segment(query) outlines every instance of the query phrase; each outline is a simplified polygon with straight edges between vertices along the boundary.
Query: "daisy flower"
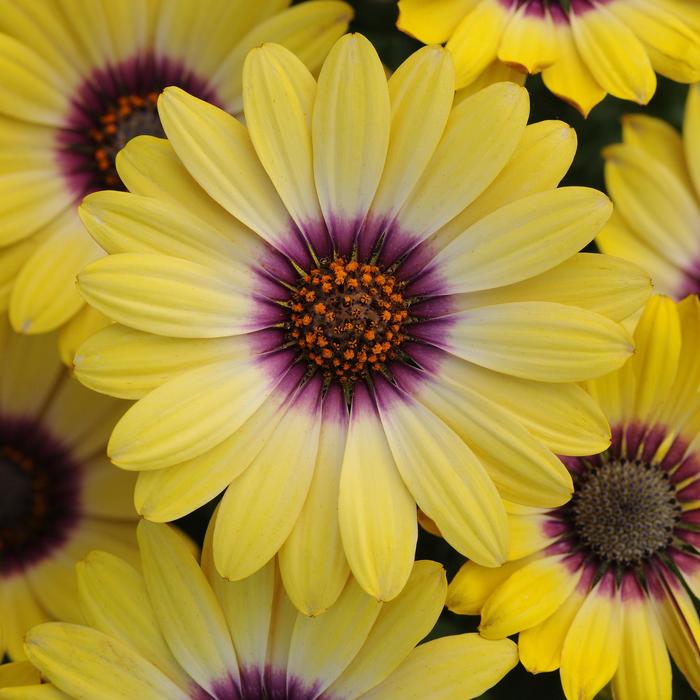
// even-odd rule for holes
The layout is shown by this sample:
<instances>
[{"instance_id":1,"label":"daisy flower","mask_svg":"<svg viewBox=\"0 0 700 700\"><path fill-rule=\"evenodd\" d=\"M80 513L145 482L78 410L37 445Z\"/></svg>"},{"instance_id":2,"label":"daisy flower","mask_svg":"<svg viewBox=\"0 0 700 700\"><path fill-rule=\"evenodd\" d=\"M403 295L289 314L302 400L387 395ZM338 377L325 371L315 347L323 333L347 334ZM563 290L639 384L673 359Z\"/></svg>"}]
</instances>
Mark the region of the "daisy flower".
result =
<instances>
[{"instance_id":1,"label":"daisy flower","mask_svg":"<svg viewBox=\"0 0 700 700\"><path fill-rule=\"evenodd\" d=\"M188 513L226 489L214 538L214 558L221 574L236 581L253 573L280 551L282 577L295 604L310 615L328 607L340 593L350 568L364 589L384 601L396 596L410 575L417 537L416 503L440 525L451 545L488 567L500 564L507 550L506 516L500 496L531 505L561 505L571 496L571 477L553 453L586 454L607 448L610 435L602 413L574 382L620 367L632 350L632 339L617 322L642 305L650 289L645 272L614 258L577 254L609 217L611 206L604 194L585 188L555 188L574 155L574 133L560 121L526 125L529 101L525 89L507 82L487 88L453 108L453 60L442 47L428 47L411 56L388 81L375 50L362 35L339 39L316 81L298 58L277 44L253 50L245 61L243 87L246 127L221 110L176 88L165 90L158 111L169 141L140 136L118 156L118 169L130 191L92 194L81 207L82 220L109 256L85 268L78 281L86 300L118 323L96 335L80 349L74 363L80 380L95 390L139 400L115 428L108 449L114 464L139 473L135 497L138 510L150 520L167 521Z\"/></svg>"},{"instance_id":2,"label":"daisy flower","mask_svg":"<svg viewBox=\"0 0 700 700\"><path fill-rule=\"evenodd\" d=\"M659 119L642 114L634 114L623 117L623 143L604 148L606 186L616 205L615 212L596 240L601 251L629 259L649 271L658 290L679 300L690 294L700 292L700 84L691 87L686 105L682 137L672 126Z\"/></svg>"},{"instance_id":3,"label":"daisy flower","mask_svg":"<svg viewBox=\"0 0 700 700\"><path fill-rule=\"evenodd\" d=\"M137 518L132 501L134 481L130 474L114 468L104 454L106 441L124 403L89 391L72 378L59 359L55 335L30 338L13 333L4 317L0 323L0 660L5 653L15 660L23 658L23 635L32 625L51 619L80 620L74 576L74 564L96 547L111 550L129 558L136 555L135 527Z\"/></svg>"},{"instance_id":4,"label":"daisy flower","mask_svg":"<svg viewBox=\"0 0 700 700\"><path fill-rule=\"evenodd\" d=\"M141 522L138 529L143 575L116 556L96 551L78 566L78 588L87 626L51 622L35 627L26 638L28 660L66 697L88 700L123 697L157 700L256 700L260 698L299 700L381 700L439 698L446 700L477 697L501 679L517 662L517 649L510 640L488 641L473 633L442 638L414 647L432 628L442 610L448 585L441 565L431 561L416 561L404 591L392 602L383 604L368 595L350 578L331 612L312 619L297 612L286 595L274 559L250 578L234 583L220 577L212 564L210 536L205 543L201 567L186 544L168 525ZM0 699L37 698L38 686L9 688L6 680ZM14 668L15 685L34 681L27 663Z\"/></svg>"},{"instance_id":5,"label":"daisy flower","mask_svg":"<svg viewBox=\"0 0 700 700\"><path fill-rule=\"evenodd\" d=\"M688 83L700 80L700 7L695 0L399 0L398 28L425 43L445 43L455 58L458 88L510 67L532 74L541 72L544 83L552 92L577 108L584 116L608 94L643 104L650 100L656 89L656 72L673 80Z\"/></svg>"},{"instance_id":6,"label":"daisy flower","mask_svg":"<svg viewBox=\"0 0 700 700\"><path fill-rule=\"evenodd\" d=\"M695 605L700 594L700 464L698 434L700 364L697 351L700 334L700 302L693 295L677 305L667 297L653 297L646 306L636 329L637 354L621 370L588 383L588 390L604 410L612 427L613 441L609 450L597 456L564 458L576 486L572 500L563 507L547 510L513 508L509 518L511 537L510 561L500 569L486 569L472 562L465 564L451 583L447 606L458 613L481 614L481 635L494 640L519 632L520 660L533 673L559 669L564 692L569 700L589 700L611 680L615 699L671 698L671 656L696 692L700 692L700 623Z\"/></svg>"},{"instance_id":7,"label":"daisy flower","mask_svg":"<svg viewBox=\"0 0 700 700\"><path fill-rule=\"evenodd\" d=\"M193 0L93 0L83 3L72 0L0 0L0 283L0 312L9 309L10 321L17 332L38 333L54 330L72 320L62 335L63 353L70 363L79 338L106 324L96 313L80 312L85 305L75 288L75 275L85 264L105 254L85 233L76 213L76 205L89 191L124 188L114 165L116 153L136 134L163 135L156 109L157 96L165 86L177 85L235 114L242 109L241 72L247 50L265 41L276 41L295 50L312 70L317 70L331 45L346 30L353 11L345 2L329 1L308 2L288 9L291 0L214 0L210 3Z\"/></svg>"}]
</instances>

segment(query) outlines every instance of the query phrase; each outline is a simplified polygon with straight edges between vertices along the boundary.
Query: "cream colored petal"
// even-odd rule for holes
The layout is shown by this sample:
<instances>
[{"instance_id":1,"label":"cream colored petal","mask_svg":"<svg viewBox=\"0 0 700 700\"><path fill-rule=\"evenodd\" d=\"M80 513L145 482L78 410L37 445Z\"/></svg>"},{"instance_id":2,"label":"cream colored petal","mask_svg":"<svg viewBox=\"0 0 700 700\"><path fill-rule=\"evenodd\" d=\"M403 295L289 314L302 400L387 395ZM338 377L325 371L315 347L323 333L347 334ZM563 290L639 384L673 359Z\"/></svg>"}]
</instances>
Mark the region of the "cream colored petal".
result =
<instances>
[{"instance_id":1,"label":"cream colored petal","mask_svg":"<svg viewBox=\"0 0 700 700\"><path fill-rule=\"evenodd\" d=\"M214 557L217 569L226 579L239 580L257 571L275 555L289 535L300 513L308 494L317 456L321 423L320 385L314 379L290 398L288 408L268 441L264 445L252 463L228 488L221 503L213 537Z\"/></svg>"},{"instance_id":2,"label":"cream colored petal","mask_svg":"<svg viewBox=\"0 0 700 700\"><path fill-rule=\"evenodd\" d=\"M179 463L197 456L214 447L240 428L259 407L275 386L260 368L251 362L242 360L238 362L225 361L196 368L181 374L153 391L127 411L115 428L108 446L108 454L117 465L130 469L156 469Z\"/></svg>"},{"instance_id":3,"label":"cream colored petal","mask_svg":"<svg viewBox=\"0 0 700 700\"><path fill-rule=\"evenodd\" d=\"M238 668L236 656L222 610L198 563L185 543L169 526L141 521L138 528L138 536L146 588L159 626L173 655L184 669L200 686L219 694L221 685L238 681Z\"/></svg>"},{"instance_id":4,"label":"cream colored petal","mask_svg":"<svg viewBox=\"0 0 700 700\"><path fill-rule=\"evenodd\" d=\"M389 94L386 77L382 64L372 44L359 33L342 37L333 47L320 72L317 97L314 105L312 121L313 161L316 186L324 218L333 238L347 251L352 243L352 237L359 224L364 221L378 186L387 156L391 118Z\"/></svg>"},{"instance_id":5,"label":"cream colored petal","mask_svg":"<svg viewBox=\"0 0 700 700\"><path fill-rule=\"evenodd\" d=\"M486 566L497 566L505 560L507 549L507 525L504 507L492 480L470 449L450 427L428 409L399 397L392 397L387 402L379 400L379 409L389 445L403 480L422 511L434 521L447 541L461 553Z\"/></svg>"},{"instance_id":6,"label":"cream colored petal","mask_svg":"<svg viewBox=\"0 0 700 700\"><path fill-rule=\"evenodd\" d=\"M400 477L378 415L366 390L360 391L358 386L355 392L340 481L339 516L341 536L350 568L362 587L370 594L381 600L391 600L399 594L409 577L414 558L417 535L417 524L415 500Z\"/></svg>"},{"instance_id":7,"label":"cream colored petal","mask_svg":"<svg viewBox=\"0 0 700 700\"><path fill-rule=\"evenodd\" d=\"M35 627L27 637L26 646L29 658L55 685L72 697L99 698L103 700L122 700L127 696L144 700L161 700L166 697L176 700L187 700L189 695L181 690L154 666L126 644L91 628L61 623L48 623ZM99 695L94 692L95 686L100 688Z\"/></svg>"}]
</instances>

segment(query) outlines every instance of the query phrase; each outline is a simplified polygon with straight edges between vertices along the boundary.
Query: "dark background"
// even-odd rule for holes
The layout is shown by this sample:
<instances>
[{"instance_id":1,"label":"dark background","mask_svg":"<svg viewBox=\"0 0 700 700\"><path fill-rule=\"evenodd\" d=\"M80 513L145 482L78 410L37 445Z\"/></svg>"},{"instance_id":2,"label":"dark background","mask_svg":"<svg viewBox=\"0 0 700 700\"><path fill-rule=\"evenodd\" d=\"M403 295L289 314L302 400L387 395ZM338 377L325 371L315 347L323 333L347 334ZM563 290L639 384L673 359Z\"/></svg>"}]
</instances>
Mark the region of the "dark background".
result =
<instances>
[{"instance_id":1,"label":"dark background","mask_svg":"<svg viewBox=\"0 0 700 700\"><path fill-rule=\"evenodd\" d=\"M650 104L645 108L607 96L585 120L577 111L554 96L545 89L540 78L536 76L528 79L526 84L531 96L531 122L547 119L561 119L575 128L578 136L578 151L572 167L562 183L589 186L604 190L603 167L600 151L606 145L621 140L620 119L623 114L640 111L663 118L678 128L681 126L687 86L673 83L660 77L657 92ZM385 65L393 70L412 52L419 48L422 44L396 30L397 0L347 0L355 9L356 16L350 30L362 33L372 41ZM547 673L534 676L519 666L496 686L481 697L491 700L563 700L558 673ZM450 548L444 541L420 530L417 558L435 560L444 563L450 579L464 561L463 557ZM476 630L479 618L460 616L445 610L430 638ZM178 522L184 529L201 542L209 518L215 505L210 504ZM673 695L675 700L689 700L696 696L675 667ZM611 691L607 688L597 697L612 698Z\"/></svg>"}]
</instances>

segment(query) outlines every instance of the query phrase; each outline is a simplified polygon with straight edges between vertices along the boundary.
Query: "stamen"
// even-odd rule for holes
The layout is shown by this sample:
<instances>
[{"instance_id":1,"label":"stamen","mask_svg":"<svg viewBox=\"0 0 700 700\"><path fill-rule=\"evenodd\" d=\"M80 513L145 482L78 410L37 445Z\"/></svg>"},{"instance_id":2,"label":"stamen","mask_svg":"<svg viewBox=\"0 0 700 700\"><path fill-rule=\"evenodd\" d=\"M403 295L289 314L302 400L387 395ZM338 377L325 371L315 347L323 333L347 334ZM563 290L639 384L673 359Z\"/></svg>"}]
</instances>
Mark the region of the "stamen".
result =
<instances>
[{"instance_id":1,"label":"stamen","mask_svg":"<svg viewBox=\"0 0 700 700\"><path fill-rule=\"evenodd\" d=\"M303 277L290 299L290 318L287 328L288 338L298 347L300 354L312 368L321 372L326 381L336 380L345 385L352 384L372 371L383 372L387 362L397 357L399 348L406 338L404 327L408 317L408 303L402 294L404 284L378 266L339 258L311 270Z\"/></svg>"}]
</instances>

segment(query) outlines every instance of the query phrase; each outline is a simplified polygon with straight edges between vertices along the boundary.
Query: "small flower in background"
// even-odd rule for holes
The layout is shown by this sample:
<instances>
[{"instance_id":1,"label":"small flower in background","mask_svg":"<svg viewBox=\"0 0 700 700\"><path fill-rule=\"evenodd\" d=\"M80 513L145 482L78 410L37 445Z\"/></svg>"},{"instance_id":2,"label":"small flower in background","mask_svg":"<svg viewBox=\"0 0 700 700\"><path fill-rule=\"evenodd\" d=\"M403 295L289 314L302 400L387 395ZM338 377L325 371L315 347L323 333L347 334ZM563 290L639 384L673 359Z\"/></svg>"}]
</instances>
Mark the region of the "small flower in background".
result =
<instances>
[{"instance_id":1,"label":"small flower in background","mask_svg":"<svg viewBox=\"0 0 700 700\"><path fill-rule=\"evenodd\" d=\"M499 565L507 552L506 516L501 497L527 505L558 506L570 498L571 477L553 452L575 455L600 451L609 445L609 430L601 411L575 382L619 368L632 351L632 340L618 323L642 306L650 291L648 276L638 268L609 256L576 255L610 216L610 203L602 193L586 188L555 188L574 157L575 136L561 121L527 125L527 91L508 82L491 86L453 107L453 65L448 51L428 46L410 57L387 81L376 51L364 37L355 34L337 41L316 80L295 56L277 44L251 51L244 67L245 126L224 112L177 89L166 89L158 108L169 141L139 136L119 155L116 167L131 193L105 192L89 196L81 208L82 220L110 256L85 268L78 281L88 302L119 323L90 338L76 356L76 375L92 389L139 400L115 428L108 451L116 465L139 472L135 498L138 511L152 521L172 520L194 510L225 490L214 538L214 558L221 574L236 581L257 571L280 550L280 569L290 597L304 613L322 613L338 597L350 569L364 589L382 601L398 595L411 571L417 534L416 503L436 522L454 548L487 566Z\"/></svg>"},{"instance_id":2,"label":"small flower in background","mask_svg":"<svg viewBox=\"0 0 700 700\"><path fill-rule=\"evenodd\" d=\"M30 626L49 619L80 621L73 565L94 548L109 549L125 557L137 558L135 530L137 516L133 507L134 478L127 473L114 468L104 454L108 436L126 404L88 391L72 378L59 359L54 334L31 339L14 333L4 317L0 322L0 659L6 653L13 659L23 659L23 638Z\"/></svg>"},{"instance_id":3,"label":"small flower in background","mask_svg":"<svg viewBox=\"0 0 700 700\"><path fill-rule=\"evenodd\" d=\"M700 339L700 303L695 295L676 305L668 297L652 297L636 328L637 353L620 371L586 384L612 425L613 443L603 455L565 459L574 479L575 493L569 504L553 510L513 509L509 517L511 536L510 561L500 569L486 569L473 563L465 564L450 585L448 607L459 613L481 614L480 632L488 639L499 639L519 632L520 660L533 673L559 669L566 698L590 700L611 680L615 699L671 698L671 667L668 652L695 691L700 693L700 623L695 606L700 592L700 465L698 436L700 361L697 350Z\"/></svg>"},{"instance_id":4,"label":"small flower in background","mask_svg":"<svg viewBox=\"0 0 700 700\"><path fill-rule=\"evenodd\" d=\"M687 101L682 136L670 125L662 120L643 114L634 114L623 117L623 143L610 146L604 149L606 186L616 206L613 216L595 240L603 252L629 259L650 272L656 289L677 299L700 292L700 84L690 88Z\"/></svg>"},{"instance_id":5,"label":"small flower in background","mask_svg":"<svg viewBox=\"0 0 700 700\"><path fill-rule=\"evenodd\" d=\"M354 11L345 2L322 0L287 8L291 0L252 2L248 0L165 0L159 3L148 0L33 1L0 0L0 301L0 312L9 309L11 324L20 333L43 333L73 321L62 336L62 355L70 362L77 340L106 325L103 318L87 310L74 285L75 275L85 264L105 254L86 234L77 217L76 205L86 193L106 188L124 189L114 165L116 152L137 134L163 135L156 109L157 96L165 86L178 85L236 114L242 109L241 70L248 50L264 41L276 41L294 50L312 70L317 70L331 45L346 29Z\"/></svg>"},{"instance_id":6,"label":"small flower in background","mask_svg":"<svg viewBox=\"0 0 700 700\"><path fill-rule=\"evenodd\" d=\"M458 89L511 66L529 74L542 72L543 82L553 93L570 103L585 115L608 94L643 104L650 100L656 89L656 72L673 80L688 83L700 80L700 6L693 0L516 0L400 0L397 27L425 43L444 43L455 57Z\"/></svg>"},{"instance_id":7,"label":"small flower in background","mask_svg":"<svg viewBox=\"0 0 700 700\"><path fill-rule=\"evenodd\" d=\"M496 683L517 663L517 649L510 640L488 641L473 633L444 637L414 648L432 628L443 607L447 586L443 568L433 561L416 561L404 591L392 602L383 604L370 597L350 578L333 610L313 619L296 612L284 591L275 559L249 579L236 582L225 581L216 573L211 556L211 537L205 539L201 568L182 537L168 526L141 521L138 530L143 575L116 556L96 551L77 567L80 602L88 627L53 622L35 627L27 637L26 649L30 661L53 685L38 687L38 674L28 662L0 669L0 698L17 700L41 697L73 697L88 700L123 697L151 700L257 700L264 697L279 700L380 700L477 697Z\"/></svg>"}]
</instances>

